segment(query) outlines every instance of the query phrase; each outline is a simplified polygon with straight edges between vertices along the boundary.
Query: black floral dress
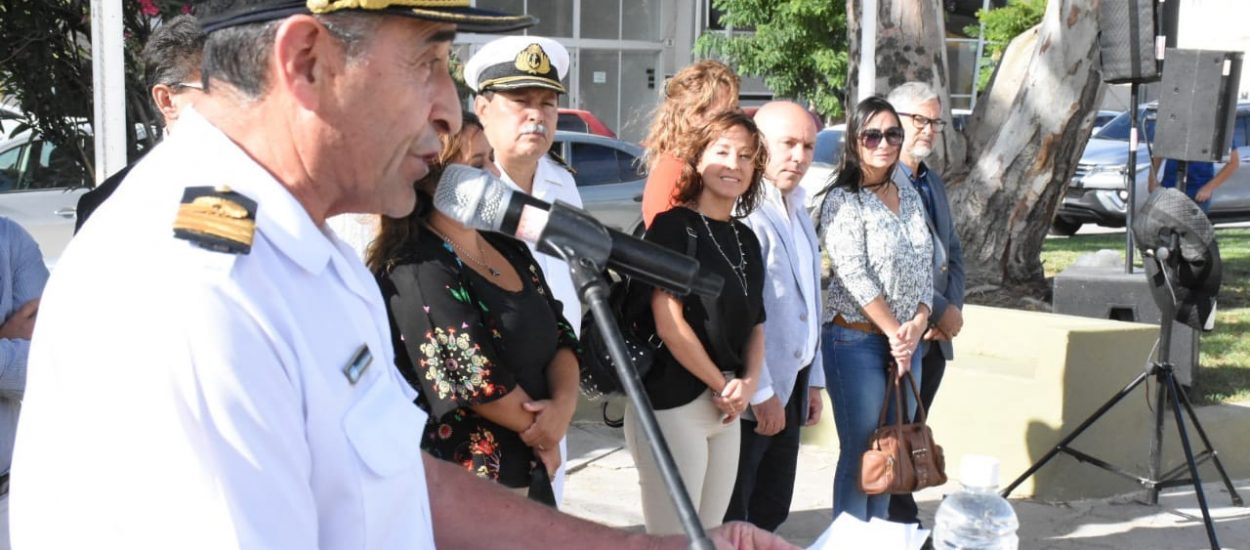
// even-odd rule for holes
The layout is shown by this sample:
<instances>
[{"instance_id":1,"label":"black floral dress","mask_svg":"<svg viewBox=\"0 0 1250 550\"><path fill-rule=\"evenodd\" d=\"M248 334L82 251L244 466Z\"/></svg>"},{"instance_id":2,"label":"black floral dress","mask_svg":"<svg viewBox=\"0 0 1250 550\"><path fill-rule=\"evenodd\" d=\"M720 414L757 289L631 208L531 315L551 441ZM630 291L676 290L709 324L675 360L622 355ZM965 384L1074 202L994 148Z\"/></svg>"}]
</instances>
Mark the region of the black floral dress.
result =
<instances>
[{"instance_id":1,"label":"black floral dress","mask_svg":"<svg viewBox=\"0 0 1250 550\"><path fill-rule=\"evenodd\" d=\"M550 398L547 369L560 347L577 351L577 339L561 312L561 304L554 299L527 246L503 235L482 232L482 236L506 257L522 279L521 291L506 291L462 263L451 247L428 231L423 231L402 261L378 277L390 318L398 368L419 393L417 404L430 414L422 436L422 447L437 458L457 463L472 473L510 487L524 487L530 484L530 470L538 465L533 453L518 434L475 413L470 407L499 399L518 386L534 399Z\"/></svg>"}]
</instances>

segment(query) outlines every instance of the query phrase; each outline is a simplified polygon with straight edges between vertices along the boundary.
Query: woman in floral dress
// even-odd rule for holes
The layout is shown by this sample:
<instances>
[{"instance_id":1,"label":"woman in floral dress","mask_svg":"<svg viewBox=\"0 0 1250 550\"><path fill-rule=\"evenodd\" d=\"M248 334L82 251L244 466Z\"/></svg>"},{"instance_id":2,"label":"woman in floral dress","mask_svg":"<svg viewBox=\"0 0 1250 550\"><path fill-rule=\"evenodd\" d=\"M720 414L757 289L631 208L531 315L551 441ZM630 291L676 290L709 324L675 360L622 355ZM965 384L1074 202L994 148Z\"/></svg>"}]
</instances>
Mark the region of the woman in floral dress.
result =
<instances>
[{"instance_id":1,"label":"woman in floral dress","mask_svg":"<svg viewBox=\"0 0 1250 550\"><path fill-rule=\"evenodd\" d=\"M553 505L549 476L559 464L558 443L569 426L578 396L577 341L526 245L503 235L470 229L433 209L430 195L442 172L437 168L417 185L419 200L414 213L403 219L382 218L380 233L367 254L369 267L377 276L392 325L398 368L420 394L416 403L430 414L422 436L422 447L437 458L457 463L467 470ZM453 162L472 154L473 137L481 128L470 123L446 144L440 161Z\"/></svg>"}]
</instances>

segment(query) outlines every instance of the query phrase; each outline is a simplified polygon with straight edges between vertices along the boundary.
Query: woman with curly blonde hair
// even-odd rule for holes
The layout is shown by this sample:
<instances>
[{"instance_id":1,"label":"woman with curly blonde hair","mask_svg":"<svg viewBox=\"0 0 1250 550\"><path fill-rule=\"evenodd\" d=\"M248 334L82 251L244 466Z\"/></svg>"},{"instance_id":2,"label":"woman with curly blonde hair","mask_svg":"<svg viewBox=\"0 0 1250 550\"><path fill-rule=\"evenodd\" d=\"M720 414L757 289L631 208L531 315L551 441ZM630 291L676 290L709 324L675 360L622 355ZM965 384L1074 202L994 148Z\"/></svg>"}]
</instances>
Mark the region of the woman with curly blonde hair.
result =
<instances>
[{"instance_id":1,"label":"woman with curly blonde hair","mask_svg":"<svg viewBox=\"0 0 1250 550\"><path fill-rule=\"evenodd\" d=\"M678 204L674 195L684 163L682 159L689 156L689 148L708 121L720 113L738 109L739 78L727 65L713 60L702 60L682 69L665 85L665 99L657 108L647 136L643 141L649 173L643 195L642 207L644 224L649 227L656 215Z\"/></svg>"}]
</instances>

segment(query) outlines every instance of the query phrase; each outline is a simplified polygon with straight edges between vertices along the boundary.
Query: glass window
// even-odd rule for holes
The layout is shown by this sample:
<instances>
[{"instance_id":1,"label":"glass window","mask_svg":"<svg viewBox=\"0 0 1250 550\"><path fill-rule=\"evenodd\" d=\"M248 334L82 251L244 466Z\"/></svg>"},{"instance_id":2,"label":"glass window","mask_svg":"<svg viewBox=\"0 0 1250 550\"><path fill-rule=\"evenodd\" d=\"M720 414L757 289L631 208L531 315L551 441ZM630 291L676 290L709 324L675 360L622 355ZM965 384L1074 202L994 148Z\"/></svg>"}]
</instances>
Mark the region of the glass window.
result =
<instances>
[{"instance_id":1,"label":"glass window","mask_svg":"<svg viewBox=\"0 0 1250 550\"><path fill-rule=\"evenodd\" d=\"M1111 140L1129 141L1132 118L1131 111L1125 111L1101 128L1094 137ZM1157 118L1157 112L1153 109L1139 109L1138 113L1141 118L1138 120L1139 130L1145 139L1153 142L1155 125Z\"/></svg>"},{"instance_id":2,"label":"glass window","mask_svg":"<svg viewBox=\"0 0 1250 550\"><path fill-rule=\"evenodd\" d=\"M658 52L639 52L623 51L621 55L620 82L620 121L616 128L619 139L636 143L642 140L651 121L651 114L658 102L662 76L657 76L658 60Z\"/></svg>"},{"instance_id":3,"label":"glass window","mask_svg":"<svg viewBox=\"0 0 1250 550\"><path fill-rule=\"evenodd\" d=\"M618 39L621 15L619 2L614 0L607 1L603 0L587 1L582 1L580 38ZM626 0L626 5L634 4L635 0Z\"/></svg>"},{"instance_id":4,"label":"glass window","mask_svg":"<svg viewBox=\"0 0 1250 550\"><path fill-rule=\"evenodd\" d=\"M1250 114L1240 114L1236 116L1234 128L1233 142L1232 147L1237 148L1244 147L1250 143Z\"/></svg>"},{"instance_id":5,"label":"glass window","mask_svg":"<svg viewBox=\"0 0 1250 550\"><path fill-rule=\"evenodd\" d=\"M580 117L575 113L561 112L558 117L557 130L563 131L580 132L584 133L589 131L588 124Z\"/></svg>"},{"instance_id":6,"label":"glass window","mask_svg":"<svg viewBox=\"0 0 1250 550\"><path fill-rule=\"evenodd\" d=\"M628 40L634 40L657 41L661 38L660 34L662 26L661 21L661 0L627 0L623 3L622 26L622 38ZM585 4L583 4L583 12L585 12Z\"/></svg>"},{"instance_id":7,"label":"glass window","mask_svg":"<svg viewBox=\"0 0 1250 550\"><path fill-rule=\"evenodd\" d=\"M621 181L616 149L595 144L574 142L572 146L572 157L571 161L575 171L575 181L579 187L616 183Z\"/></svg>"},{"instance_id":8,"label":"glass window","mask_svg":"<svg viewBox=\"0 0 1250 550\"><path fill-rule=\"evenodd\" d=\"M19 163L25 146L16 146L0 153L0 192L5 192L20 188L17 185L22 173Z\"/></svg>"},{"instance_id":9,"label":"glass window","mask_svg":"<svg viewBox=\"0 0 1250 550\"><path fill-rule=\"evenodd\" d=\"M581 108L591 112L601 121L610 128L620 128L617 118L618 107L619 52L615 50L594 50L582 49L579 53L579 104Z\"/></svg>"},{"instance_id":10,"label":"glass window","mask_svg":"<svg viewBox=\"0 0 1250 550\"><path fill-rule=\"evenodd\" d=\"M620 178L621 182L632 180L646 178L646 171L640 160L628 152L617 150L616 153Z\"/></svg>"},{"instance_id":11,"label":"glass window","mask_svg":"<svg viewBox=\"0 0 1250 550\"><path fill-rule=\"evenodd\" d=\"M31 189L70 188L85 186L87 182L87 175L80 160L75 155L74 150L58 147L50 142L35 141L31 145L32 153L31 157L38 159L31 163L27 172L24 187Z\"/></svg>"},{"instance_id":12,"label":"glass window","mask_svg":"<svg viewBox=\"0 0 1250 550\"><path fill-rule=\"evenodd\" d=\"M573 0L529 0L529 13L541 19L539 23L528 30L527 34L550 37L572 37L573 29ZM617 10L614 6L613 11Z\"/></svg>"}]
</instances>

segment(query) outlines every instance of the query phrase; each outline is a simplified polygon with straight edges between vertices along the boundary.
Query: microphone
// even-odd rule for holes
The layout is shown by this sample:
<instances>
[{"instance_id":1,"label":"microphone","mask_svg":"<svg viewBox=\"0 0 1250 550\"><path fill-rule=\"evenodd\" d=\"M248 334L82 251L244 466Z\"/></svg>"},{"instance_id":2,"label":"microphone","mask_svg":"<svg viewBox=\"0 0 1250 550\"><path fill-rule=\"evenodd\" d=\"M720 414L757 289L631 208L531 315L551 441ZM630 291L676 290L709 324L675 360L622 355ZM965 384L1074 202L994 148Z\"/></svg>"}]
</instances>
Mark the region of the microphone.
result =
<instances>
[{"instance_id":1,"label":"microphone","mask_svg":"<svg viewBox=\"0 0 1250 550\"><path fill-rule=\"evenodd\" d=\"M557 201L554 205L517 191L487 172L464 165L451 164L445 166L434 196L434 206L441 212L468 227L506 234L527 242L538 244L540 251L560 257L565 256L552 241L584 243L585 252L578 243L570 247L577 251L589 254L608 245L607 264L619 272L647 283L683 295L693 292L702 296L713 297L719 295L724 279L718 274L701 270L698 261L678 252L603 226L584 211ZM609 243L597 242L605 235L610 239Z\"/></svg>"}]
</instances>

